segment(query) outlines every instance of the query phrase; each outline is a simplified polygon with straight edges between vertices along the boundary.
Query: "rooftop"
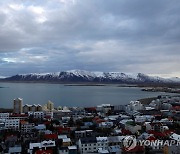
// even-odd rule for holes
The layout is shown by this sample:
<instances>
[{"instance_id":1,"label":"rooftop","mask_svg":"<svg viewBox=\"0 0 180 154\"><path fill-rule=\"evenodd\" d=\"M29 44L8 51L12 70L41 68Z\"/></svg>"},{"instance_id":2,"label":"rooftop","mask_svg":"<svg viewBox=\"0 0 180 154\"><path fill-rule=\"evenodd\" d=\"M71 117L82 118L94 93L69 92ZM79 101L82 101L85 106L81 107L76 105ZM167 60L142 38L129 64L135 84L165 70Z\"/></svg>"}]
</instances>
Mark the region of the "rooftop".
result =
<instances>
[{"instance_id":1,"label":"rooftop","mask_svg":"<svg viewBox=\"0 0 180 154\"><path fill-rule=\"evenodd\" d=\"M83 144L96 143L97 143L97 141L95 137L90 137L86 138L81 138L81 143Z\"/></svg>"}]
</instances>

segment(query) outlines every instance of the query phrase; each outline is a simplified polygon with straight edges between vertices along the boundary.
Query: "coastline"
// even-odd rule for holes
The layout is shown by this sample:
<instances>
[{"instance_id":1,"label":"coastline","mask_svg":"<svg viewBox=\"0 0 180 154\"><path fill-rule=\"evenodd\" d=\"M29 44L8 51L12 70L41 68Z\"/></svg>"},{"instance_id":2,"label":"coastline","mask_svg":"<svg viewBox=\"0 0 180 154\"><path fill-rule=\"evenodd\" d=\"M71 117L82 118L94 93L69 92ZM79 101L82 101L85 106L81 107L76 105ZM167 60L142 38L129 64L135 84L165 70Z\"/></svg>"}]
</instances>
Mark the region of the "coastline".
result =
<instances>
[{"instance_id":1,"label":"coastline","mask_svg":"<svg viewBox=\"0 0 180 154\"><path fill-rule=\"evenodd\" d=\"M151 87L147 88L149 87L141 89L142 91L151 92L162 92L169 93L180 94L180 89L178 88L179 89L175 88L163 87L153 87L149 88Z\"/></svg>"}]
</instances>

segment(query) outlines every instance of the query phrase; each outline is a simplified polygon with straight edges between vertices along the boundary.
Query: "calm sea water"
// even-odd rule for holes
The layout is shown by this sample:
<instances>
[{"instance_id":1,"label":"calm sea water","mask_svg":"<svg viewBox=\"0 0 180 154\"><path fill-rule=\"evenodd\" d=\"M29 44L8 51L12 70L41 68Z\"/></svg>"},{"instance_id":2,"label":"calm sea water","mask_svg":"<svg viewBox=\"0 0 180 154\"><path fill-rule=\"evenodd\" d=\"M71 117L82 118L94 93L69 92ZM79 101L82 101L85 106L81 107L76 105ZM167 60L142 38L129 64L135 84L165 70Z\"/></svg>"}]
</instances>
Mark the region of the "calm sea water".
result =
<instances>
[{"instance_id":1,"label":"calm sea water","mask_svg":"<svg viewBox=\"0 0 180 154\"><path fill-rule=\"evenodd\" d=\"M160 95L166 93L156 92L149 92L141 91L141 89L136 87L117 87L117 85L97 86L65 86L62 84L54 84L34 83L0 83L0 87L4 87L5 88L0 88L0 107L7 108L11 108L13 105L13 99L18 97L23 98L23 103L26 104L43 104L47 103L48 99L55 103L56 108L58 106L67 106L71 107L76 106L95 106L100 104L109 103L114 105L118 105L127 104L132 100L136 100L141 98L152 97Z\"/></svg>"}]
</instances>

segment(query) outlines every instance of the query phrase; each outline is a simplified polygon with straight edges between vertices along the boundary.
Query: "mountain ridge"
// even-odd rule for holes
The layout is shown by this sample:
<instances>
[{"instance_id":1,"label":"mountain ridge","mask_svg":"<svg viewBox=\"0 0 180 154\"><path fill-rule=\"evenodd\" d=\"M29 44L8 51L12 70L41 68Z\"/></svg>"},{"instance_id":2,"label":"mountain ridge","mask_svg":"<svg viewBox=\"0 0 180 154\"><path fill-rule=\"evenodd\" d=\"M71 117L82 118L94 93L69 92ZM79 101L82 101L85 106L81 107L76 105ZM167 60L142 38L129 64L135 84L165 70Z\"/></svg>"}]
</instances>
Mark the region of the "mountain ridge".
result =
<instances>
[{"instance_id":1,"label":"mountain ridge","mask_svg":"<svg viewBox=\"0 0 180 154\"><path fill-rule=\"evenodd\" d=\"M31 82L69 82L74 83L81 82L85 82L108 83L116 83L135 84L153 83L157 84L164 83L171 83L176 84L176 83L180 84L180 78L174 77L176 78L164 78L156 76L151 76L141 73L132 74L128 73L116 72L96 72L81 70L72 70L68 71L64 71L51 73L35 73L23 74L19 74L9 77L0 80L7 81L15 81L22 82L20 81Z\"/></svg>"}]
</instances>

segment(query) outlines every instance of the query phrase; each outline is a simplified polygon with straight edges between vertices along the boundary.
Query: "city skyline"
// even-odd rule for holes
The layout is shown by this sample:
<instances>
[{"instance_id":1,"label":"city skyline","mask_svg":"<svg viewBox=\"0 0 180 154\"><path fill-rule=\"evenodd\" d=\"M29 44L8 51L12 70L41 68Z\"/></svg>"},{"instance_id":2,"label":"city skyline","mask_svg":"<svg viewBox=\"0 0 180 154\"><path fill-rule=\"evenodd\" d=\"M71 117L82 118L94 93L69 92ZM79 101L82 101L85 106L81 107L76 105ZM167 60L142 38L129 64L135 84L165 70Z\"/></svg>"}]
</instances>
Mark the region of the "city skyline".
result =
<instances>
[{"instance_id":1,"label":"city skyline","mask_svg":"<svg viewBox=\"0 0 180 154\"><path fill-rule=\"evenodd\" d=\"M155 0L148 1L142 0L117 0L113 1L93 0L54 0L24 1L18 0L16 1L8 0L0 2L0 19L1 23L0 28L0 76L9 76L17 74L30 73L56 72L77 69L91 71L114 72L137 73L142 73L164 77L180 77L179 49L180 23L179 15L180 11L180 2L177 0L173 1Z\"/></svg>"}]
</instances>

